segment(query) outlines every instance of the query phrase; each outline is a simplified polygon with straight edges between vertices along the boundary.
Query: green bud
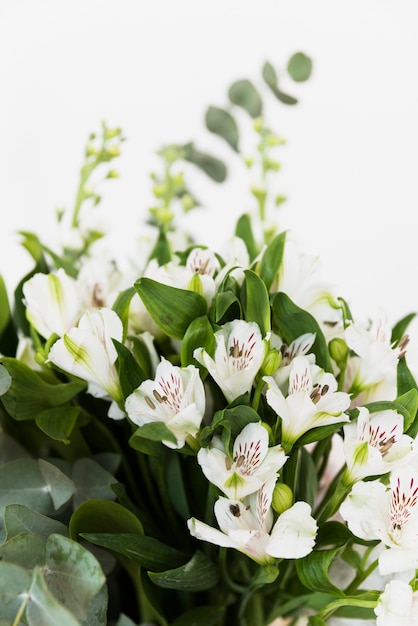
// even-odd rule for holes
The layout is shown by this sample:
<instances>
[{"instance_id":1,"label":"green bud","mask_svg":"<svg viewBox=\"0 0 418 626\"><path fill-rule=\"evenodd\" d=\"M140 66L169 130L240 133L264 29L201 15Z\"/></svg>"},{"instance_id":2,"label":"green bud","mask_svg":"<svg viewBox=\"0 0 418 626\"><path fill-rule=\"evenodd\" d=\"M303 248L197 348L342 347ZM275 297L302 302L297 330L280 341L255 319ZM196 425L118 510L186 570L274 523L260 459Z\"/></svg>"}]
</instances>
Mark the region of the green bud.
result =
<instances>
[{"instance_id":1,"label":"green bud","mask_svg":"<svg viewBox=\"0 0 418 626\"><path fill-rule=\"evenodd\" d=\"M258 117L254 119L253 124L253 129L258 133L260 133L262 130L264 125L264 121L262 117Z\"/></svg>"},{"instance_id":2,"label":"green bud","mask_svg":"<svg viewBox=\"0 0 418 626\"><path fill-rule=\"evenodd\" d=\"M252 186L250 191L257 200L265 200L267 193L266 195L266 190L259 187Z\"/></svg>"},{"instance_id":3,"label":"green bud","mask_svg":"<svg viewBox=\"0 0 418 626\"><path fill-rule=\"evenodd\" d=\"M266 169L277 172L278 171L279 171L281 167L281 163L280 162L268 159L265 160L265 165Z\"/></svg>"},{"instance_id":4,"label":"green bud","mask_svg":"<svg viewBox=\"0 0 418 626\"><path fill-rule=\"evenodd\" d=\"M286 144L286 140L277 136L273 134L269 134L267 140L267 145L270 147L274 147L280 145Z\"/></svg>"},{"instance_id":5,"label":"green bud","mask_svg":"<svg viewBox=\"0 0 418 626\"><path fill-rule=\"evenodd\" d=\"M244 160L244 164L249 168L251 168L252 167L254 163L254 159L251 157L245 157Z\"/></svg>"},{"instance_id":6,"label":"green bud","mask_svg":"<svg viewBox=\"0 0 418 626\"><path fill-rule=\"evenodd\" d=\"M277 195L275 198L275 205L278 206L285 202L288 199L285 196L281 195Z\"/></svg>"},{"instance_id":7,"label":"green bud","mask_svg":"<svg viewBox=\"0 0 418 626\"><path fill-rule=\"evenodd\" d=\"M281 514L292 506L294 502L293 493L291 489L287 484L283 483L276 483L273 493L272 503L272 507L277 513Z\"/></svg>"},{"instance_id":8,"label":"green bud","mask_svg":"<svg viewBox=\"0 0 418 626\"><path fill-rule=\"evenodd\" d=\"M182 195L181 200L182 206L184 211L187 212L194 208L196 205L196 203L194 199L190 194L186 193L186 194Z\"/></svg>"},{"instance_id":9,"label":"green bud","mask_svg":"<svg viewBox=\"0 0 418 626\"><path fill-rule=\"evenodd\" d=\"M167 190L167 186L163 183L159 183L153 187L153 193L155 197L160 198L164 196L166 194Z\"/></svg>"},{"instance_id":10,"label":"green bud","mask_svg":"<svg viewBox=\"0 0 418 626\"><path fill-rule=\"evenodd\" d=\"M104 134L104 138L107 139L111 139L121 134L121 130L120 128L116 128L110 129L111 128L106 128Z\"/></svg>"},{"instance_id":11,"label":"green bud","mask_svg":"<svg viewBox=\"0 0 418 626\"><path fill-rule=\"evenodd\" d=\"M114 157L116 157L120 155L120 150L118 145L114 144L113 145L108 147L107 150L108 155L113 158Z\"/></svg>"},{"instance_id":12,"label":"green bud","mask_svg":"<svg viewBox=\"0 0 418 626\"><path fill-rule=\"evenodd\" d=\"M91 156L97 156L98 152L93 143L88 143L86 147L86 152L85 150L86 157Z\"/></svg>"},{"instance_id":13,"label":"green bud","mask_svg":"<svg viewBox=\"0 0 418 626\"><path fill-rule=\"evenodd\" d=\"M271 348L267 353L262 365L261 370L262 376L270 376L274 374L280 366L282 359L282 353L275 348Z\"/></svg>"},{"instance_id":14,"label":"green bud","mask_svg":"<svg viewBox=\"0 0 418 626\"><path fill-rule=\"evenodd\" d=\"M203 292L203 286L202 281L200 276L197 272L195 273L194 273L188 285L188 289L195 292L202 296L204 295Z\"/></svg>"},{"instance_id":15,"label":"green bud","mask_svg":"<svg viewBox=\"0 0 418 626\"><path fill-rule=\"evenodd\" d=\"M343 339L339 338L333 338L329 343L329 352L332 359L338 364L345 364L348 356L348 347L346 343Z\"/></svg>"},{"instance_id":16,"label":"green bud","mask_svg":"<svg viewBox=\"0 0 418 626\"><path fill-rule=\"evenodd\" d=\"M115 178L119 178L119 173L115 170L110 170L107 175L106 178L110 179Z\"/></svg>"}]
</instances>

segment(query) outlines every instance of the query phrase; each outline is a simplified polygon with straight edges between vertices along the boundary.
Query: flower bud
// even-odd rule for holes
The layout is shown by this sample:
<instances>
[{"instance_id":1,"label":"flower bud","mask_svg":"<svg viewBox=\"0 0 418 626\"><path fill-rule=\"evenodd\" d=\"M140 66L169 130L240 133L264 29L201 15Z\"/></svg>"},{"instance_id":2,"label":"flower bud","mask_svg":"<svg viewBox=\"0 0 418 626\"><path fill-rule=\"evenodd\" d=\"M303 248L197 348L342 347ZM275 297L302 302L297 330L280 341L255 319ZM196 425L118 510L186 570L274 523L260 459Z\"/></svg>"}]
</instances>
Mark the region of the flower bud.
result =
<instances>
[{"instance_id":1,"label":"flower bud","mask_svg":"<svg viewBox=\"0 0 418 626\"><path fill-rule=\"evenodd\" d=\"M200 276L197 272L195 273L194 273L188 285L188 289L203 296L204 294L202 281Z\"/></svg>"},{"instance_id":2,"label":"flower bud","mask_svg":"<svg viewBox=\"0 0 418 626\"><path fill-rule=\"evenodd\" d=\"M263 119L262 117L258 117L254 119L253 124L253 128L256 132L260 133L263 128Z\"/></svg>"},{"instance_id":3,"label":"flower bud","mask_svg":"<svg viewBox=\"0 0 418 626\"><path fill-rule=\"evenodd\" d=\"M273 493L272 503L272 507L276 512L280 514L290 508L293 504L293 493L291 489L287 484L283 483L276 483Z\"/></svg>"},{"instance_id":4,"label":"flower bud","mask_svg":"<svg viewBox=\"0 0 418 626\"><path fill-rule=\"evenodd\" d=\"M343 339L339 338L333 338L329 343L329 352L332 359L339 365L345 363L348 356L348 347L346 343Z\"/></svg>"},{"instance_id":5,"label":"flower bud","mask_svg":"<svg viewBox=\"0 0 418 626\"><path fill-rule=\"evenodd\" d=\"M262 376L270 376L274 374L280 366L282 359L282 353L275 348L271 348L267 353L262 365L261 370Z\"/></svg>"},{"instance_id":6,"label":"flower bud","mask_svg":"<svg viewBox=\"0 0 418 626\"><path fill-rule=\"evenodd\" d=\"M196 203L194 199L190 194L186 193L181 197L181 203L184 211L187 212L194 208L196 205Z\"/></svg>"}]
</instances>

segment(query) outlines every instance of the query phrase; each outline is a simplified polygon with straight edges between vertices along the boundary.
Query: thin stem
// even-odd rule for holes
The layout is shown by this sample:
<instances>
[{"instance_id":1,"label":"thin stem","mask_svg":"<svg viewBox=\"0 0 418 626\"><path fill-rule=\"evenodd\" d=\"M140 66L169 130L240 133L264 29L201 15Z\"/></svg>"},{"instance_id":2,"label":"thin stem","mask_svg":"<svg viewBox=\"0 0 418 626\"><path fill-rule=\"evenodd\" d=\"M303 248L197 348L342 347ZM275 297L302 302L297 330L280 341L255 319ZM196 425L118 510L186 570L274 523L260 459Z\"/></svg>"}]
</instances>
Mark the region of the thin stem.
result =
<instances>
[{"instance_id":1,"label":"thin stem","mask_svg":"<svg viewBox=\"0 0 418 626\"><path fill-rule=\"evenodd\" d=\"M256 411L258 411L258 409L261 397L262 391L266 384L261 378L257 383L252 403L252 408Z\"/></svg>"},{"instance_id":2,"label":"thin stem","mask_svg":"<svg viewBox=\"0 0 418 626\"><path fill-rule=\"evenodd\" d=\"M29 599L30 598L30 594L25 592L24 596L22 604L21 604L14 620L12 626L18 626L19 623L22 617Z\"/></svg>"},{"instance_id":3,"label":"thin stem","mask_svg":"<svg viewBox=\"0 0 418 626\"><path fill-rule=\"evenodd\" d=\"M351 583L347 587L345 590L345 595L350 595L356 591L361 583L368 578L368 577L376 568L378 564L378 560L377 559L371 563L365 570L360 570Z\"/></svg>"},{"instance_id":4,"label":"thin stem","mask_svg":"<svg viewBox=\"0 0 418 626\"><path fill-rule=\"evenodd\" d=\"M222 577L230 590L241 595L247 591L247 587L235 582L230 576L227 567L227 563L226 559L227 553L227 548L220 548L220 556L219 558Z\"/></svg>"}]
</instances>

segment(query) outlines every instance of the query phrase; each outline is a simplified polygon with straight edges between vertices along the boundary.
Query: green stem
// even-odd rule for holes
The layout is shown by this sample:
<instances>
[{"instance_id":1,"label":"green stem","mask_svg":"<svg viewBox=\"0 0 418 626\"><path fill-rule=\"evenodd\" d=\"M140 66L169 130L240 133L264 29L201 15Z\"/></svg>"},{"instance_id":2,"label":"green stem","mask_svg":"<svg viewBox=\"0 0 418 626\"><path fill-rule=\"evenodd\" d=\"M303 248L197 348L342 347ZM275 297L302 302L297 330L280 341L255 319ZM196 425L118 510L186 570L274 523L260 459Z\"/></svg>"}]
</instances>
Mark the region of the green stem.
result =
<instances>
[{"instance_id":1,"label":"green stem","mask_svg":"<svg viewBox=\"0 0 418 626\"><path fill-rule=\"evenodd\" d=\"M378 560L376 559L364 570L361 569L350 584L347 587L344 591L346 595L350 595L356 591L363 581L367 579L367 578L376 568L378 564Z\"/></svg>"},{"instance_id":2,"label":"green stem","mask_svg":"<svg viewBox=\"0 0 418 626\"><path fill-rule=\"evenodd\" d=\"M27 604L31 594L27 593L24 596L22 604L21 604L14 620L12 626L18 626L25 610Z\"/></svg>"},{"instance_id":3,"label":"green stem","mask_svg":"<svg viewBox=\"0 0 418 626\"><path fill-rule=\"evenodd\" d=\"M227 548L221 548L219 558L222 577L225 582L230 590L240 595L244 594L248 588L235 582L230 576L227 567L227 563L226 559L227 553Z\"/></svg>"},{"instance_id":4,"label":"green stem","mask_svg":"<svg viewBox=\"0 0 418 626\"><path fill-rule=\"evenodd\" d=\"M345 468L343 467L337 474L331 483L323 499L314 514L314 515L320 525L335 514L351 488L342 478Z\"/></svg>"},{"instance_id":5,"label":"green stem","mask_svg":"<svg viewBox=\"0 0 418 626\"><path fill-rule=\"evenodd\" d=\"M261 395L266 383L261 379L257 383L252 403L252 408L256 411L258 411L259 403L260 403Z\"/></svg>"},{"instance_id":6,"label":"green stem","mask_svg":"<svg viewBox=\"0 0 418 626\"><path fill-rule=\"evenodd\" d=\"M365 600L353 598L344 598L333 601L329 604L323 609L318 613L318 617L325 621L326 621L340 608L350 606L364 608L370 608L374 609L377 604L377 600Z\"/></svg>"}]
</instances>

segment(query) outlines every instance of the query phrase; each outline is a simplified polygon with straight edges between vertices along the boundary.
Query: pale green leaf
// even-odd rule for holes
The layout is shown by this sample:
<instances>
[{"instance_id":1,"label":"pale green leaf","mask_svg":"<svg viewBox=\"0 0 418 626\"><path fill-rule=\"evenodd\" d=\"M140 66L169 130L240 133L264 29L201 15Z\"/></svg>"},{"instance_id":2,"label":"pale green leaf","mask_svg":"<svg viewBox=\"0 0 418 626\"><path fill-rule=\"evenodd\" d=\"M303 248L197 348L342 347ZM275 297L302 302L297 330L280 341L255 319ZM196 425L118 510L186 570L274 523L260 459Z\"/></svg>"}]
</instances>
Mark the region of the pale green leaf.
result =
<instances>
[{"instance_id":1,"label":"pale green leaf","mask_svg":"<svg viewBox=\"0 0 418 626\"><path fill-rule=\"evenodd\" d=\"M210 106L207 111L205 119L206 121L206 125L209 131L221 137L236 151L238 151L238 142L239 138L238 129L236 122L232 115L227 111L218 107Z\"/></svg>"},{"instance_id":2,"label":"pale green leaf","mask_svg":"<svg viewBox=\"0 0 418 626\"><path fill-rule=\"evenodd\" d=\"M310 57L301 52L297 52L290 58L287 66L287 70L289 74L294 81L301 82L308 80L311 74L312 70L312 61Z\"/></svg>"},{"instance_id":3,"label":"pale green leaf","mask_svg":"<svg viewBox=\"0 0 418 626\"><path fill-rule=\"evenodd\" d=\"M188 563L177 568L158 573L154 572L149 572L149 577L157 586L170 589L174 589L194 592L207 590L215 586L218 580L218 574L217 569L213 563L202 553L198 550Z\"/></svg>"},{"instance_id":4,"label":"pale green leaf","mask_svg":"<svg viewBox=\"0 0 418 626\"><path fill-rule=\"evenodd\" d=\"M54 465L40 458L38 462L39 467L50 495L55 509L57 510L71 498L75 490L74 482Z\"/></svg>"},{"instance_id":5,"label":"pale green leaf","mask_svg":"<svg viewBox=\"0 0 418 626\"><path fill-rule=\"evenodd\" d=\"M26 619L29 626L62 626L79 626L79 622L65 607L60 604L51 592L46 583L42 572L39 568L35 568L32 579L32 583L29 590L30 598L26 607Z\"/></svg>"},{"instance_id":6,"label":"pale green leaf","mask_svg":"<svg viewBox=\"0 0 418 626\"><path fill-rule=\"evenodd\" d=\"M68 536L68 529L63 523L41 514L36 511L21 504L10 504L5 508L4 521L6 532L6 537L9 539L25 531L41 536L45 541L52 532Z\"/></svg>"},{"instance_id":7,"label":"pale green leaf","mask_svg":"<svg viewBox=\"0 0 418 626\"><path fill-rule=\"evenodd\" d=\"M108 472L100 465L93 460L88 458L83 458L75 461L72 472L72 478L74 482L75 488L73 499L74 506L75 508L84 502L94 499L103 499L114 500L115 495L110 486L117 481L113 475Z\"/></svg>"}]
</instances>

